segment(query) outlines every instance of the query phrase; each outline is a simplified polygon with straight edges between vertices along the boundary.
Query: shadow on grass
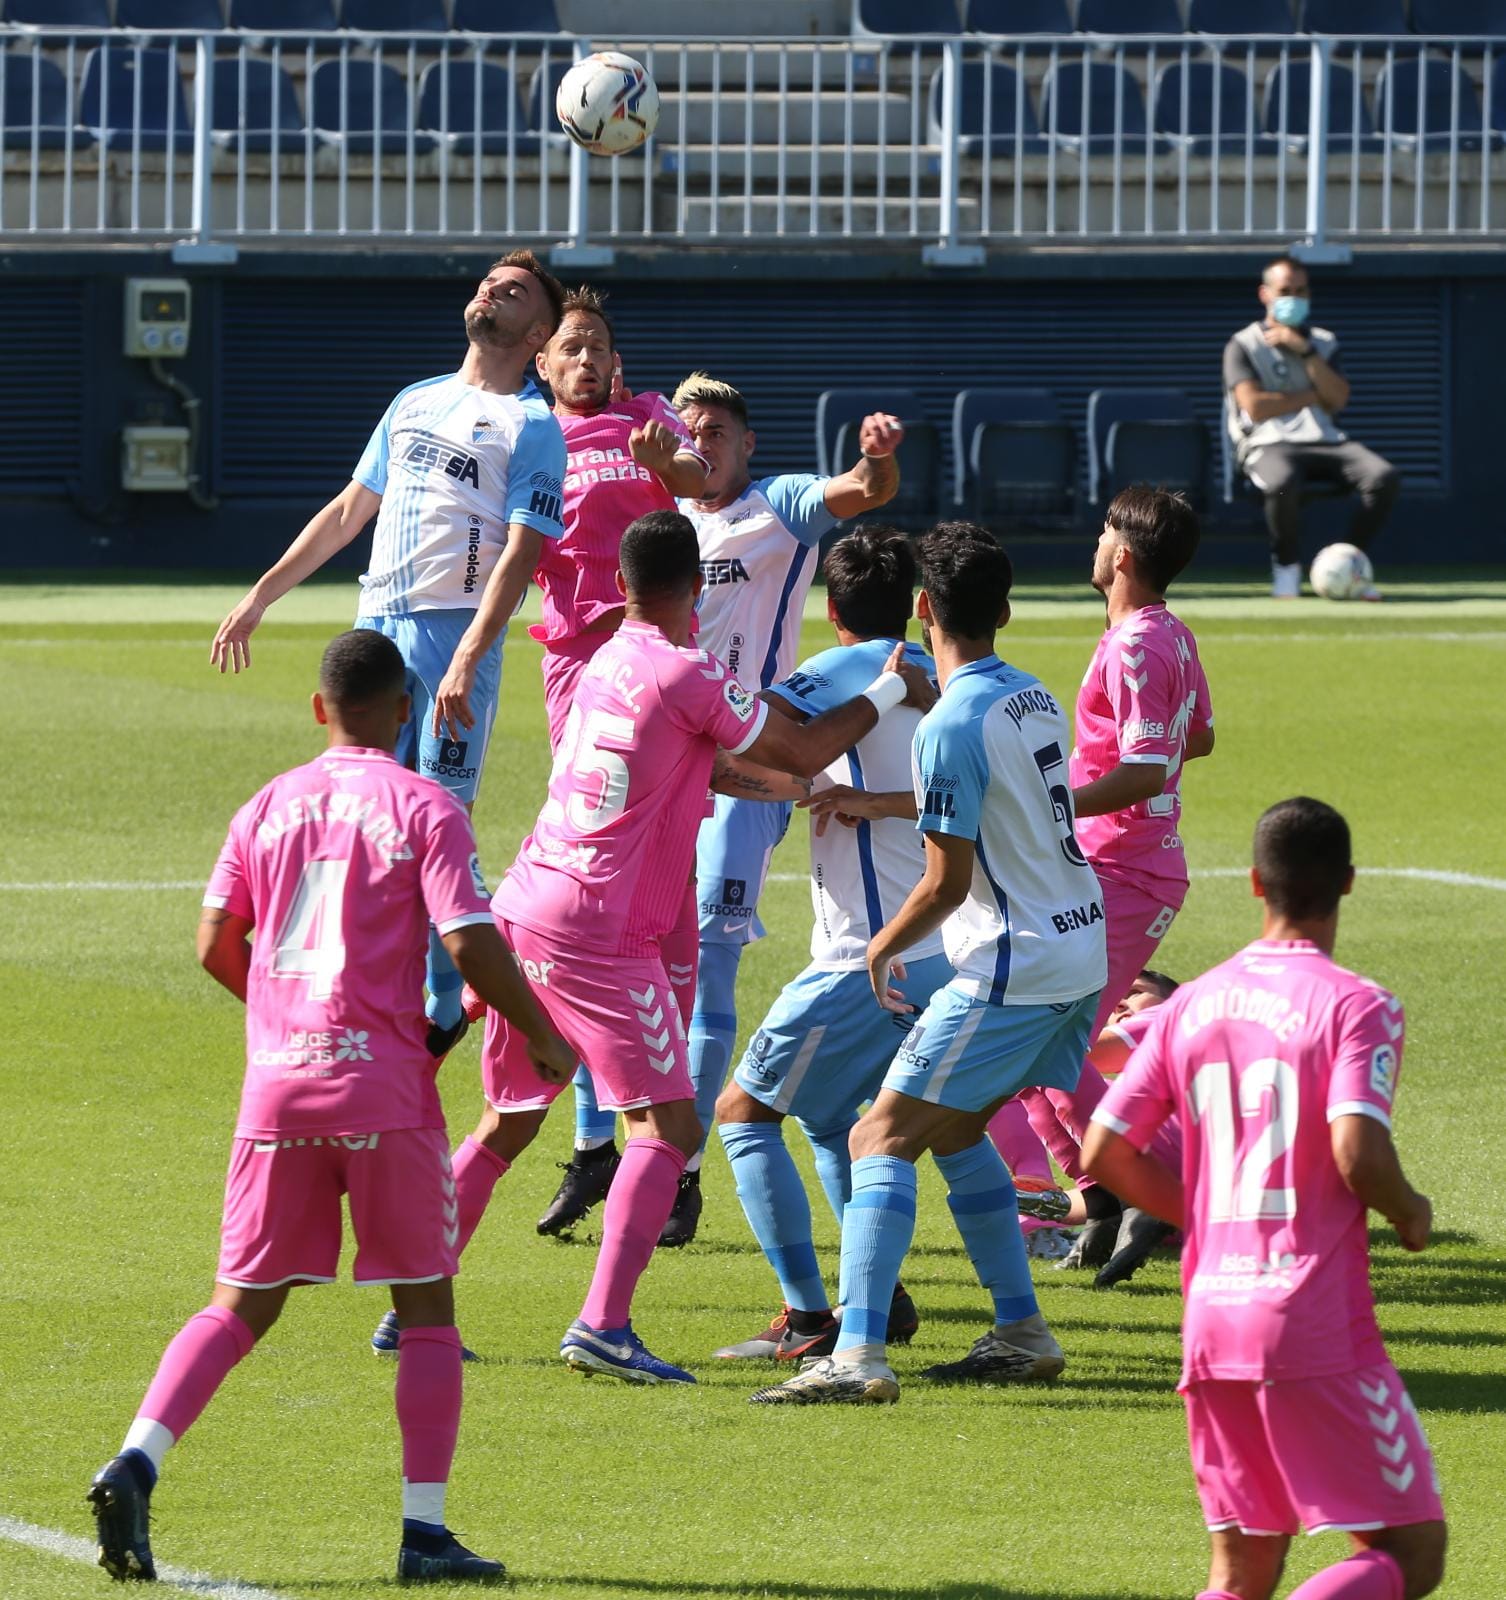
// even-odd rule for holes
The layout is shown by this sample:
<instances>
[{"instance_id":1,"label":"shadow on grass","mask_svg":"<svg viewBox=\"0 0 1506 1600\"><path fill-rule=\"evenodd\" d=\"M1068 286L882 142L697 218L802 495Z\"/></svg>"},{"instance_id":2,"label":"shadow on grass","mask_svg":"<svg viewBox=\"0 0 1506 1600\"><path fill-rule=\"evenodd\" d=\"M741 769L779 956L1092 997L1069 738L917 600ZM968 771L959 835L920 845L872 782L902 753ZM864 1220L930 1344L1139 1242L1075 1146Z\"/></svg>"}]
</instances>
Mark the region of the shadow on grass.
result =
<instances>
[{"instance_id":1,"label":"shadow on grass","mask_svg":"<svg viewBox=\"0 0 1506 1600\"><path fill-rule=\"evenodd\" d=\"M571 1574L532 1575L509 1568L507 1591L520 1594L534 1588L629 1595L746 1596L754 1593L763 1600L1164 1600L1163 1596L1137 1591L1091 1589L1047 1590L1032 1584L1021 1586L946 1580L923 1585L814 1583L755 1579L719 1582L711 1580L662 1579ZM411 1588L395 1579L312 1579L285 1576L257 1580L265 1584L355 1596L380 1591L411 1592Z\"/></svg>"},{"instance_id":2,"label":"shadow on grass","mask_svg":"<svg viewBox=\"0 0 1506 1600\"><path fill-rule=\"evenodd\" d=\"M1414 1369L1402 1374L1408 1391L1419 1410L1459 1413L1489 1413L1497 1415L1506 1410L1506 1373L1419 1371Z\"/></svg>"}]
</instances>

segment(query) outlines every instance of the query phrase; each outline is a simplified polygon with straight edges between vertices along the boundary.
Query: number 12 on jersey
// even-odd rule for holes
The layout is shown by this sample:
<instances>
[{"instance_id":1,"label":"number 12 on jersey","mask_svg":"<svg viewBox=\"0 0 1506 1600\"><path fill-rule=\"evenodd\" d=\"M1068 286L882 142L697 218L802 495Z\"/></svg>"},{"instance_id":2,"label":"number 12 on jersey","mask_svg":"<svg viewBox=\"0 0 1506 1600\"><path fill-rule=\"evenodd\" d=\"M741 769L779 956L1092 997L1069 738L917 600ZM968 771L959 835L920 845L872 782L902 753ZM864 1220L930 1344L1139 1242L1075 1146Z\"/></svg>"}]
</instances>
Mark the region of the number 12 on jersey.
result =
<instances>
[{"instance_id":1,"label":"number 12 on jersey","mask_svg":"<svg viewBox=\"0 0 1506 1600\"><path fill-rule=\"evenodd\" d=\"M1189 1086L1193 1115L1201 1130L1207 1162L1208 1221L1216 1223L1262 1219L1291 1219L1298 1208L1295 1188L1265 1186L1272 1167L1291 1148L1296 1134L1299 1104L1299 1077L1291 1065L1274 1057L1252 1061L1238 1071L1237 1110L1241 1121L1267 1114L1269 1119L1241 1157L1236 1116L1234 1074L1228 1062L1209 1062L1200 1067Z\"/></svg>"}]
</instances>

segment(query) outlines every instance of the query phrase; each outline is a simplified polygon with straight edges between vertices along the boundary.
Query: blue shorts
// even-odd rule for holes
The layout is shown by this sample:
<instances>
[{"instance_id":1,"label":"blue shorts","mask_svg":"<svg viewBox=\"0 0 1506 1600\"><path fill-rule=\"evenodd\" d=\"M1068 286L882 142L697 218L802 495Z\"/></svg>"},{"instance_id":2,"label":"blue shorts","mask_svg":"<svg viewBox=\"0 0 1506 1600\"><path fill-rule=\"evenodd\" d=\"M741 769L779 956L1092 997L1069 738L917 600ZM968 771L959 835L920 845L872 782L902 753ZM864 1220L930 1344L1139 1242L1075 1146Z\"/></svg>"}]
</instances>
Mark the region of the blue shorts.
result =
<instances>
[{"instance_id":1,"label":"blue shorts","mask_svg":"<svg viewBox=\"0 0 1506 1600\"><path fill-rule=\"evenodd\" d=\"M818 1134L853 1122L858 1108L877 1093L898 1044L915 1023L916 1013L900 1015L882 1009L875 999L866 970L833 971L808 968L785 986L752 1039L733 1077L736 1084L753 1099L779 1113L793 1115ZM907 963L907 978L898 986L914 1006L923 1009L933 993L952 977L952 968L943 954Z\"/></svg>"},{"instance_id":2,"label":"blue shorts","mask_svg":"<svg viewBox=\"0 0 1506 1600\"><path fill-rule=\"evenodd\" d=\"M435 780L464 803L475 802L480 775L496 714L502 667L502 639L498 640L478 665L470 701L476 724L455 740L432 732L435 696L460 640L475 618L474 610L456 609L357 617L354 627L378 632L395 641L407 666L407 689L412 698L411 718L400 730L395 755L400 762Z\"/></svg>"},{"instance_id":3,"label":"blue shorts","mask_svg":"<svg viewBox=\"0 0 1506 1600\"><path fill-rule=\"evenodd\" d=\"M885 1089L960 1111L980 1112L1031 1086L1074 1090L1088 1046L1099 993L1060 1005L998 1005L970 997L949 985L937 992L896 1054L882 1084Z\"/></svg>"},{"instance_id":4,"label":"blue shorts","mask_svg":"<svg viewBox=\"0 0 1506 1600\"><path fill-rule=\"evenodd\" d=\"M762 937L766 931L756 916L756 908L766 878L771 854L785 834L793 811L792 804L747 800L718 794L714 797L714 813L702 822L698 833L696 871L701 943L743 945Z\"/></svg>"}]
</instances>

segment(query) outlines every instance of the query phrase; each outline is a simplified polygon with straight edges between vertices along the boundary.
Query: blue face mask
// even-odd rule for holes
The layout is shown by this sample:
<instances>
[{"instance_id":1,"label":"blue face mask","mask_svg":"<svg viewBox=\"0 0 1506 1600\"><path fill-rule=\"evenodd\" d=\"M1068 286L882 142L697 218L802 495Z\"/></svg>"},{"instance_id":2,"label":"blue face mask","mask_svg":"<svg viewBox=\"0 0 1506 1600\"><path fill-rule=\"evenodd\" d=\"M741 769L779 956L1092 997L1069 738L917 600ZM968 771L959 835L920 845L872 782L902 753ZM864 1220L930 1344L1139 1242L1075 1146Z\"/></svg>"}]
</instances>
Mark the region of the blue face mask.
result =
<instances>
[{"instance_id":1,"label":"blue face mask","mask_svg":"<svg viewBox=\"0 0 1506 1600\"><path fill-rule=\"evenodd\" d=\"M1310 300L1305 297L1287 295L1276 298L1271 304L1270 312L1274 321L1287 327L1300 327L1306 323L1310 315Z\"/></svg>"}]
</instances>

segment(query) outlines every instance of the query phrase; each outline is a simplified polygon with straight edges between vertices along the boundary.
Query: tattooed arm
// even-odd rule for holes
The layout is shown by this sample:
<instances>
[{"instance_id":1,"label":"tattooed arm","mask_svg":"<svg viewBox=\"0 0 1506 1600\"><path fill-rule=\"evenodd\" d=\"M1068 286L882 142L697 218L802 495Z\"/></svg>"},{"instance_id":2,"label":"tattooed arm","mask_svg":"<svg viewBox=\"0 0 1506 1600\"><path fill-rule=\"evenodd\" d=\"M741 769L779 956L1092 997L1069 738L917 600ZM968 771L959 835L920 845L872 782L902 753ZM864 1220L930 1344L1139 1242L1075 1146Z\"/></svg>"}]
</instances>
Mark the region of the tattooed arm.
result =
<instances>
[{"instance_id":1,"label":"tattooed arm","mask_svg":"<svg viewBox=\"0 0 1506 1600\"><path fill-rule=\"evenodd\" d=\"M250 934L254 925L250 920L220 908L205 906L202 911L197 934L197 952L200 963L211 976L242 1002L246 1001L248 975L251 958Z\"/></svg>"},{"instance_id":2,"label":"tattooed arm","mask_svg":"<svg viewBox=\"0 0 1506 1600\"><path fill-rule=\"evenodd\" d=\"M711 785L713 791L739 798L774 802L804 800L810 793L811 781L755 764L724 750L718 750Z\"/></svg>"}]
</instances>

